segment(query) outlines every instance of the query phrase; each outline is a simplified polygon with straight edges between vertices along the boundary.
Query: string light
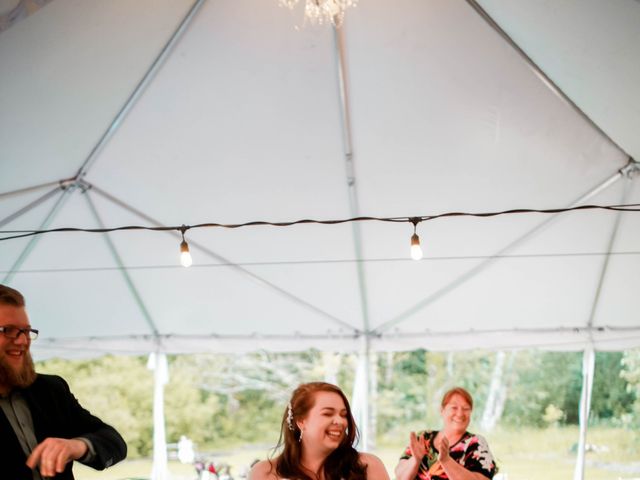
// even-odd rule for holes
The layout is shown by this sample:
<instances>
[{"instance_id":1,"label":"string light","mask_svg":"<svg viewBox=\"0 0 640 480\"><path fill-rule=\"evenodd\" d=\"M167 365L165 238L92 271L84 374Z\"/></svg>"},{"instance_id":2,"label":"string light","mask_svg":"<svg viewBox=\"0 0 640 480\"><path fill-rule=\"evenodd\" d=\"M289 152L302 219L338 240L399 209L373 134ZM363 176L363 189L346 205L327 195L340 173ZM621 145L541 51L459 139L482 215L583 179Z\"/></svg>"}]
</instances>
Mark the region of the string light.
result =
<instances>
[{"instance_id":1,"label":"string light","mask_svg":"<svg viewBox=\"0 0 640 480\"><path fill-rule=\"evenodd\" d=\"M188 243L186 241L184 235L187 228L184 224L181 228L182 240L180 247L180 261L183 267L187 268L191 266L193 262L189 249Z\"/></svg>"},{"instance_id":2,"label":"string light","mask_svg":"<svg viewBox=\"0 0 640 480\"><path fill-rule=\"evenodd\" d=\"M184 240L184 232L190 229L201 228L223 228L234 229L246 227L264 226L285 227L306 224L333 225L355 222L365 222L369 221L399 223L416 223L451 217L465 217L486 218L505 215L538 213L543 214L556 214L573 211L592 210L603 210L623 212L640 212L640 204L621 204L617 205L584 205L573 207L550 209L518 209L490 212L450 212L414 217L376 217L366 216L329 220L303 219L285 222L256 221L228 224L210 222L191 225L173 226L153 226L133 225L104 228L87 228L65 227L37 230L0 230L0 235L9 235L0 237L0 241L4 241L57 232L107 233L117 231L143 230L148 231L174 231L181 232Z\"/></svg>"},{"instance_id":3,"label":"string light","mask_svg":"<svg viewBox=\"0 0 640 480\"><path fill-rule=\"evenodd\" d=\"M410 252L412 260L421 260L423 257L423 252L420 243L419 237L416 232L417 224L422 220L418 217L414 217L409 220L413 223L414 228L414 232L411 238L411 247Z\"/></svg>"}]
</instances>

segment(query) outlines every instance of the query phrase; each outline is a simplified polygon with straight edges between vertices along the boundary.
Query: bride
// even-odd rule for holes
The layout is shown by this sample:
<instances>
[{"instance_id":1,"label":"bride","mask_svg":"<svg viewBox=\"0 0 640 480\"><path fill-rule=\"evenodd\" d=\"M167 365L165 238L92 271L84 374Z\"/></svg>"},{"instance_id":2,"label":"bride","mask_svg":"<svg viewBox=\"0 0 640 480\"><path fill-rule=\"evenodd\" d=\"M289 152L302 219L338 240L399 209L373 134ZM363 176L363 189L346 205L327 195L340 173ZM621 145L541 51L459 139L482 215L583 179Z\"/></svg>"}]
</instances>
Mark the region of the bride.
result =
<instances>
[{"instance_id":1,"label":"bride","mask_svg":"<svg viewBox=\"0 0 640 480\"><path fill-rule=\"evenodd\" d=\"M357 452L353 445L357 437L356 426L347 400L343 392L334 385L322 382L313 382L300 385L293 393L290 401L284 413L279 440L276 449L282 448L282 452L275 458L258 462L251 470L249 480L390 480L385 468L379 458L371 454Z\"/></svg>"}]
</instances>

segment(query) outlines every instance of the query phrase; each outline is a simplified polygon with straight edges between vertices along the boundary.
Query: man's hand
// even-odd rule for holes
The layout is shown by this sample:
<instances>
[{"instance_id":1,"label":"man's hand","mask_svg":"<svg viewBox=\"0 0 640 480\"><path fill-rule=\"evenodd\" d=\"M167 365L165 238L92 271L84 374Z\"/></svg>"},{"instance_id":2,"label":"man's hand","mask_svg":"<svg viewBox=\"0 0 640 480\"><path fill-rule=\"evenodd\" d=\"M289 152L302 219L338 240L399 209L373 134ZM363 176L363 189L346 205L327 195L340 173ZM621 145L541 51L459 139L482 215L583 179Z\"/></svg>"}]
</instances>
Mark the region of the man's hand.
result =
<instances>
[{"instance_id":1,"label":"man's hand","mask_svg":"<svg viewBox=\"0 0 640 480\"><path fill-rule=\"evenodd\" d=\"M75 439L47 438L42 442L33 450L26 463L29 468L33 469L39 466L40 474L44 477L52 477L64 471L65 467L68 462L82 458L87 451L87 444L81 440Z\"/></svg>"}]
</instances>

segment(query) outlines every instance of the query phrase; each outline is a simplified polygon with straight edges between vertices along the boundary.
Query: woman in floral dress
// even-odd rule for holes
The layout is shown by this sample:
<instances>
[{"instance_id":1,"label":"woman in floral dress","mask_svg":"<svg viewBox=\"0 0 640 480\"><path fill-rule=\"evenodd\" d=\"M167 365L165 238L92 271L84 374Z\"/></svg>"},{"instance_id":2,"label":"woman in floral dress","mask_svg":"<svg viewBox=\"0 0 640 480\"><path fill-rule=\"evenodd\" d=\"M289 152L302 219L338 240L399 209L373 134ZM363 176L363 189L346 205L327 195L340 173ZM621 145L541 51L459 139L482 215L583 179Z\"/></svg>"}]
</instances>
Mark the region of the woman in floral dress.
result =
<instances>
[{"instance_id":1,"label":"woman in floral dress","mask_svg":"<svg viewBox=\"0 0 640 480\"><path fill-rule=\"evenodd\" d=\"M416 433L411 431L409 445L405 450L395 470L396 480L483 480L492 479L497 470L495 462L486 441L482 436L467 432L473 406L473 398L464 388L456 387L446 392L441 403L441 414L443 421L443 430L429 430Z\"/></svg>"}]
</instances>

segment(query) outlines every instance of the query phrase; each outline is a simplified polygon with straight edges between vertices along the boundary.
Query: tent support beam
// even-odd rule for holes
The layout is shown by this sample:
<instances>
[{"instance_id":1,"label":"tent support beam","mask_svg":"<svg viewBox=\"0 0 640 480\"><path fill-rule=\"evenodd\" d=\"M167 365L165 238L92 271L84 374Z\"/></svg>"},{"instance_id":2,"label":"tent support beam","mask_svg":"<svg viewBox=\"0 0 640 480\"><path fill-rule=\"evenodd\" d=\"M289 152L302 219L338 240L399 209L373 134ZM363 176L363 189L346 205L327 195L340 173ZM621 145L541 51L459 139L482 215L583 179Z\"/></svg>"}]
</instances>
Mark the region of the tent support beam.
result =
<instances>
[{"instance_id":1,"label":"tent support beam","mask_svg":"<svg viewBox=\"0 0 640 480\"><path fill-rule=\"evenodd\" d=\"M608 251L604 259L592 305L591 311L587 322L587 326L589 329L593 329L595 316L599 302L602 289L609 265L611 255L619 230L620 223L622 216L622 212L618 211L616 213L614 222L606 251ZM622 205L627 201L631 182L629 176L627 176L624 182L621 203Z\"/></svg>"},{"instance_id":2,"label":"tent support beam","mask_svg":"<svg viewBox=\"0 0 640 480\"><path fill-rule=\"evenodd\" d=\"M444 338L465 335L470 335L477 337L484 335L497 336L509 333L516 333L524 335L543 335L549 337L558 337L564 334L577 334L583 338L602 332L615 333L624 338L640 334L640 327L619 327L601 326L596 328L576 327L566 327L539 329L511 329L448 331L440 331L436 332L427 330L388 334L384 337L391 340L430 338ZM308 335L296 333L288 335L268 335L244 334L232 335L210 334L179 335L175 334L160 334L159 338L174 339L178 338L187 342L193 340L248 341L264 342L273 341L290 341L296 344L306 340L315 341L328 338L324 335ZM46 348L65 344L69 345L69 349L75 349L79 346L84 346L91 337L77 337L71 338L65 337L64 339L44 338L38 340L38 347ZM109 336L109 341L120 342L126 339L141 340L148 339L148 335ZM347 341L352 342L361 336L343 334L330 337L330 341ZM566 342L557 341L549 343L535 344L532 347L562 347ZM511 346L502 346L499 348L521 348L522 344ZM573 351L582 350L582 348L574 348L566 351ZM406 348L400 348L394 351L406 351ZM580 345L585 345L583 340ZM77 347L71 347L74 343ZM447 347L446 351L451 351Z\"/></svg>"},{"instance_id":3,"label":"tent support beam","mask_svg":"<svg viewBox=\"0 0 640 480\"><path fill-rule=\"evenodd\" d=\"M214 350L219 352L238 353L266 349L265 345L275 344L279 346L268 350L276 352L306 351L309 345L318 345L318 342L326 341L326 349L334 351L338 349L342 352L351 352L358 337L342 335L329 338L323 335L222 335L193 335L163 334L156 339L150 335L120 335L102 339L91 337L64 338L60 339L42 338L32 347L41 359L53 357L61 352L68 354L93 356L98 352L127 355L145 355L152 351L157 351L160 339L163 352L173 354L210 352ZM432 334L428 332L411 332L400 335L389 335L384 337L391 346L385 351L401 351L428 346L430 351L454 351L467 350L474 347L457 348L446 342L447 338L467 336L476 347L485 335L493 339L497 335L514 333L510 330L485 332L451 332ZM495 347L505 350L527 348L546 348L561 351L582 351L589 338L584 329L568 327L560 330L524 331L520 341L507 341ZM636 348L640 339L640 327L621 328L609 327L598 327L593 333L617 333L615 337L594 338L594 345L601 346L603 350L610 349L616 350ZM528 337L541 335L537 341L531 341ZM561 334L566 334L570 338L562 338ZM627 347L619 348L620 343ZM610 344L614 348L607 348Z\"/></svg>"},{"instance_id":4,"label":"tent support beam","mask_svg":"<svg viewBox=\"0 0 640 480\"><path fill-rule=\"evenodd\" d=\"M363 344L360 359L362 366L358 373L364 377L358 380L360 387L364 390L360 397L361 405L358 407L361 413L360 424L362 447L364 451L370 451L373 446L375 435L373 428L371 405L369 401L371 390L371 348L370 325L367 284L363 259L362 237L361 228L359 222L352 222L353 243L355 255L357 260L356 266L359 290L359 296L364 334L362 338ZM360 211L356 178L352 136L347 63L346 58L346 44L343 25L339 28L333 27L339 99L343 145L350 213L352 217L359 217Z\"/></svg>"},{"instance_id":5,"label":"tent support beam","mask_svg":"<svg viewBox=\"0 0 640 480\"><path fill-rule=\"evenodd\" d=\"M1 227L11 222L15 219L18 218L27 212L44 202L50 198L56 193L60 191L60 187L56 187L55 189L51 190L10 215L1 220L0 221L0 227Z\"/></svg>"},{"instance_id":6,"label":"tent support beam","mask_svg":"<svg viewBox=\"0 0 640 480\"><path fill-rule=\"evenodd\" d=\"M39 240L40 236L33 236L31 239L22 251L4 278L2 282L4 284L10 283L15 274L20 268L36 245ZM42 230L46 229L53 220L62 207L64 203L68 198L71 190L67 189L68 190L63 190L53 206L41 224L38 229Z\"/></svg>"},{"instance_id":7,"label":"tent support beam","mask_svg":"<svg viewBox=\"0 0 640 480\"><path fill-rule=\"evenodd\" d=\"M360 216L360 212L356 180L352 137L351 120L349 100L348 77L346 57L346 46L343 26L339 28L333 27L336 58L336 64L338 76L338 88L339 94L344 155L346 171L350 214L353 218ZM363 257L361 228L359 222L351 222L355 255L357 260L356 264L363 329L367 333L370 329L368 294L364 263L360 261Z\"/></svg>"},{"instance_id":8,"label":"tent support beam","mask_svg":"<svg viewBox=\"0 0 640 480\"><path fill-rule=\"evenodd\" d=\"M495 253L492 257L486 259L470 269L451 282L409 308L395 317L379 325L375 330L381 333L402 322L424 308L455 289L494 263L499 257L504 255L529 239L555 220L558 216L550 216L532 228L527 231ZM625 175L626 169L634 162L631 158L628 164L624 167L620 169L571 203L569 208L579 205L603 191L612 185Z\"/></svg>"},{"instance_id":9,"label":"tent support beam","mask_svg":"<svg viewBox=\"0 0 640 480\"><path fill-rule=\"evenodd\" d=\"M166 60L174 47L190 24L194 17L206 0L196 0L187 14L180 23L177 28L164 46L147 71L111 122L89 154L79 169L75 177L82 180L102 149L113 136L118 129L129 112L145 90Z\"/></svg>"},{"instance_id":10,"label":"tent support beam","mask_svg":"<svg viewBox=\"0 0 640 480\"><path fill-rule=\"evenodd\" d=\"M56 181L52 182L48 182L46 183L11 191L0 193L0 198L7 198L13 196L21 195L27 193L43 189L49 187L55 186L59 187L63 185L63 181ZM58 190L56 188L54 191Z\"/></svg>"},{"instance_id":11,"label":"tent support beam","mask_svg":"<svg viewBox=\"0 0 640 480\"><path fill-rule=\"evenodd\" d=\"M291 301L325 318L357 335L361 333L360 331L348 323L338 318L280 287L275 284L244 268L232 262L228 259L214 252L203 245L191 240L188 242L192 248L196 248L215 260L226 264L236 272L277 293ZM85 181L82 182L88 186L94 191L113 203L118 206L134 214L155 226L161 227L166 225L138 210L96 186ZM177 239L180 239L180 234L172 231L167 231Z\"/></svg>"},{"instance_id":12,"label":"tent support beam","mask_svg":"<svg viewBox=\"0 0 640 480\"><path fill-rule=\"evenodd\" d=\"M595 354L592 342L583 354L583 379L579 417L580 430L576 463L574 471L574 480L584 480L586 439L587 435L593 381L595 366ZM607 254L604 259L599 279L587 324L588 328L592 331L594 324L594 319L600 300L603 285L608 269L611 254L619 229L621 218L621 212L617 212L609 240L607 250ZM621 203L624 204L627 199L631 181L628 174L624 183Z\"/></svg>"},{"instance_id":13,"label":"tent support beam","mask_svg":"<svg viewBox=\"0 0 640 480\"><path fill-rule=\"evenodd\" d=\"M621 152L623 152L628 158L630 155L617 143L597 124L561 90L557 84L550 78L546 74L509 35L498 24L475 0L466 0L467 3L486 21L488 25L510 45L521 57L539 79L559 98L563 101L588 123L599 133Z\"/></svg>"},{"instance_id":14,"label":"tent support beam","mask_svg":"<svg viewBox=\"0 0 640 480\"><path fill-rule=\"evenodd\" d=\"M103 237L112 256L117 265L130 292L147 323L154 337L159 341L159 332L140 294L127 270L121 257L107 232ZM95 206L88 193L85 196L91 212L100 228L104 228L104 224Z\"/></svg>"}]
</instances>

